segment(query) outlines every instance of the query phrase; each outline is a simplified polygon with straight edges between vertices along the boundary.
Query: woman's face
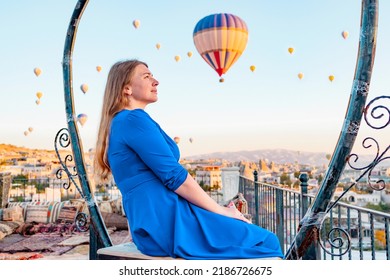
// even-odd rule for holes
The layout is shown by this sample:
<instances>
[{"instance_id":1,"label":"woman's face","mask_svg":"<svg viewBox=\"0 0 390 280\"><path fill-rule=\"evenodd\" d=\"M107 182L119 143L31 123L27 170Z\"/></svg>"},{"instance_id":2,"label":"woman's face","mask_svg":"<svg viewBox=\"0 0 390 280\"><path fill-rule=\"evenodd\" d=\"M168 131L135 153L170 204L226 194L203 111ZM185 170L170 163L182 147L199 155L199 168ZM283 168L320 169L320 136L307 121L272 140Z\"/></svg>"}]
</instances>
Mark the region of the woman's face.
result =
<instances>
[{"instance_id":1,"label":"woman's face","mask_svg":"<svg viewBox=\"0 0 390 280\"><path fill-rule=\"evenodd\" d=\"M128 94L130 99L130 109L141 108L145 108L145 106L158 100L157 93L157 87L159 83L153 76L149 69L145 65L141 64L135 67L132 79L130 84L125 86L125 94Z\"/></svg>"}]
</instances>

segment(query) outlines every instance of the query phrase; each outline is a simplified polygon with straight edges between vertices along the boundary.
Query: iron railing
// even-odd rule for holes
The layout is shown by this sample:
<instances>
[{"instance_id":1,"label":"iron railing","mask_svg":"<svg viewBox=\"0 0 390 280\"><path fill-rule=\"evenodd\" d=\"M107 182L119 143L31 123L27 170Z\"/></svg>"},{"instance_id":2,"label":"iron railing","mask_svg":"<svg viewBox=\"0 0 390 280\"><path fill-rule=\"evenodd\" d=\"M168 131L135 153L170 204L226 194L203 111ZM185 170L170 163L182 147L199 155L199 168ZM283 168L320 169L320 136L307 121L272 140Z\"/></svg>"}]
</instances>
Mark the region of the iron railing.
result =
<instances>
[{"instance_id":1,"label":"iron railing","mask_svg":"<svg viewBox=\"0 0 390 280\"><path fill-rule=\"evenodd\" d=\"M383 212L373 210L349 204L339 201L326 216L320 230L321 259L326 260L363 260L374 259L390 260L390 240L389 227L390 215ZM315 196L312 194L305 193L305 187L301 188L304 192L263 183L241 176L240 175L239 190L244 196L248 203L248 208L249 212L252 216L252 222L275 233L278 237L284 254L289 249L299 229L299 223L306 213L308 206L312 204ZM307 177L300 175L301 186L307 182Z\"/></svg>"}]
</instances>

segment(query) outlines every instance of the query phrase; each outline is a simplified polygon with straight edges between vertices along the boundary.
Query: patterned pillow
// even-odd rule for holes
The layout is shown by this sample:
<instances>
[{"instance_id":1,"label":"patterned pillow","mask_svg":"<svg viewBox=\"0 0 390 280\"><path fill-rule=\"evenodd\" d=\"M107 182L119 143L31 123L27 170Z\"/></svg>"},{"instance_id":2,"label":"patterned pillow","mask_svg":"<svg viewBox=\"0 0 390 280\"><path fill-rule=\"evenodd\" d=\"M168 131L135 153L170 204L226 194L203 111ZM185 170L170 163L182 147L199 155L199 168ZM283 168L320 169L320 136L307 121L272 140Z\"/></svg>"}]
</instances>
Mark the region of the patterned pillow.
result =
<instances>
[{"instance_id":1,"label":"patterned pillow","mask_svg":"<svg viewBox=\"0 0 390 280\"><path fill-rule=\"evenodd\" d=\"M99 201L98 203L99 209L101 212L112 213L113 213L112 203L111 205L110 201Z\"/></svg>"},{"instance_id":2,"label":"patterned pillow","mask_svg":"<svg viewBox=\"0 0 390 280\"><path fill-rule=\"evenodd\" d=\"M86 203L84 199L70 199L68 203L70 204L68 205L76 206L79 212L84 212L85 206L86 208Z\"/></svg>"},{"instance_id":3,"label":"patterned pillow","mask_svg":"<svg viewBox=\"0 0 390 280\"><path fill-rule=\"evenodd\" d=\"M13 229L11 227L4 223L0 223L0 240L4 238L4 237L13 233Z\"/></svg>"},{"instance_id":4,"label":"patterned pillow","mask_svg":"<svg viewBox=\"0 0 390 280\"><path fill-rule=\"evenodd\" d=\"M8 208L4 208L3 211L3 220L6 221L18 221L22 222L24 221L23 214L23 208L18 205L16 205L16 206Z\"/></svg>"},{"instance_id":5,"label":"patterned pillow","mask_svg":"<svg viewBox=\"0 0 390 280\"><path fill-rule=\"evenodd\" d=\"M26 210L26 223L36 222L37 223L48 223L50 214L48 205L27 205Z\"/></svg>"},{"instance_id":6,"label":"patterned pillow","mask_svg":"<svg viewBox=\"0 0 390 280\"><path fill-rule=\"evenodd\" d=\"M63 223L61 222L68 223L73 223L75 219L78 212L78 207L76 206L65 205L61 208L57 221L57 223Z\"/></svg>"},{"instance_id":7,"label":"patterned pillow","mask_svg":"<svg viewBox=\"0 0 390 280\"><path fill-rule=\"evenodd\" d=\"M55 223L57 221L60 211L60 210L66 203L66 201L61 201L63 202L51 202L49 206L49 214L50 218L49 219L49 223Z\"/></svg>"}]
</instances>

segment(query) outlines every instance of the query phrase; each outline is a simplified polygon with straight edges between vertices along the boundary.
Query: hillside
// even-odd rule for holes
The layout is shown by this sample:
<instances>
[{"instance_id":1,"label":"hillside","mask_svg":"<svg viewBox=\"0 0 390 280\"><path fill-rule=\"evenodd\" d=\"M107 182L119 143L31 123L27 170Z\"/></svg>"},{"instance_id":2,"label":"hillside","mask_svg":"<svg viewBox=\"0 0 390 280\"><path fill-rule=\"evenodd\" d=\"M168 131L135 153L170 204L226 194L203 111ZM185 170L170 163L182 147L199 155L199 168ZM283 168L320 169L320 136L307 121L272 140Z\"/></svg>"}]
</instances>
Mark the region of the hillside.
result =
<instances>
[{"instance_id":1,"label":"hillside","mask_svg":"<svg viewBox=\"0 0 390 280\"><path fill-rule=\"evenodd\" d=\"M0 144L0 154L1 158L5 159L9 158L30 157L34 156L35 157L44 157L48 156L52 157L56 157L56 153L54 149L53 150L39 149L35 149L24 147L17 146L10 144L2 144L4 143ZM63 153L68 153L68 151L63 149L59 151L61 155Z\"/></svg>"},{"instance_id":2,"label":"hillside","mask_svg":"<svg viewBox=\"0 0 390 280\"><path fill-rule=\"evenodd\" d=\"M206 154L195 155L183 157L182 159L190 160L209 159L222 159L231 162L247 161L248 162L257 162L260 160L282 164L296 163L317 166L327 165L329 161L326 157L326 153L320 153L297 151L282 149L265 149L261 150L255 150L251 151L245 150L234 152L218 152ZM24 147L20 147L9 144L0 144L0 156L5 157L28 156L41 156L46 155L55 156L55 150L32 149ZM360 158L360 164L366 164L372 162L373 155L362 155ZM70 150L61 150L60 153L69 153ZM387 166L390 165L388 161L383 163Z\"/></svg>"},{"instance_id":3,"label":"hillside","mask_svg":"<svg viewBox=\"0 0 390 280\"><path fill-rule=\"evenodd\" d=\"M209 159L213 159L215 158L224 159L231 162L245 161L250 162L257 162L261 159L266 161L273 162L280 164L289 163L293 163L297 162L300 164L304 164L314 166L319 166L326 165L330 162L326 157L326 153L319 153L299 151L295 151L283 149L265 149L261 150L257 150L249 151L246 150L234 152L218 152L214 153L188 156L184 158L190 160ZM374 157L370 155L360 155L360 164L366 164L371 162Z\"/></svg>"}]
</instances>

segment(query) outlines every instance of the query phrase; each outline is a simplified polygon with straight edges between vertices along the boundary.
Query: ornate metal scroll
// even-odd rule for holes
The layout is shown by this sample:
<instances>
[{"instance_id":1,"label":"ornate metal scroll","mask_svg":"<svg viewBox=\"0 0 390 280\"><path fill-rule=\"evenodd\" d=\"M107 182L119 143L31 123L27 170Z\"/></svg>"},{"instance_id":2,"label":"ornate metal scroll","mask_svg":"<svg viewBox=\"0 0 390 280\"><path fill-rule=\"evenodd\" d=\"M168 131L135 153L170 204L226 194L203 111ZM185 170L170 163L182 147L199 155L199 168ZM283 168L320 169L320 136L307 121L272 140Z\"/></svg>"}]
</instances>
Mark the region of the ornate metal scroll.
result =
<instances>
[{"instance_id":1,"label":"ornate metal scroll","mask_svg":"<svg viewBox=\"0 0 390 280\"><path fill-rule=\"evenodd\" d=\"M354 153L349 156L347 163L351 169L355 170L362 171L359 177L347 188L344 191L327 209L326 213L329 213L345 195L351 189L356 186L361 179L367 176L367 181L370 188L376 191L381 191L385 189L386 185L384 179L377 180L374 185L371 177L372 171L382 162L389 159L390 157L388 153L390 149L390 144L381 152L380 146L377 140L372 137L366 137L362 142L363 148L367 149L374 148L376 152L375 156L371 163L359 167L355 165L359 160L359 156ZM364 111L364 120L368 126L374 129L383 129L390 124L390 111L389 107L382 104L376 105L374 104L378 101L383 101L383 99L390 99L390 96L379 96L369 102ZM331 246L336 249L345 248L339 253L334 253L330 252L320 243L321 247L329 254L333 256L339 256L343 255L349 251L351 247L350 237L347 231L338 227L334 227L328 234L327 240ZM372 120L384 120L378 124L374 124ZM333 234L338 231L338 234Z\"/></svg>"},{"instance_id":2,"label":"ornate metal scroll","mask_svg":"<svg viewBox=\"0 0 390 280\"><path fill-rule=\"evenodd\" d=\"M56 153L62 167L57 170L56 174L56 178L62 180L64 172L66 174L67 182L62 183L62 187L66 190L70 188L73 183L83 199L84 197L83 193L75 180L77 177L77 171L75 165L71 166L73 161L73 157L71 154L67 154L64 159L62 157L59 151L58 145L62 148L67 148L70 144L70 140L69 133L67 128L63 128L58 131L56 135L54 144ZM89 218L87 214L83 212L79 212L76 216L75 221L76 228L83 233L89 229Z\"/></svg>"},{"instance_id":3,"label":"ornate metal scroll","mask_svg":"<svg viewBox=\"0 0 390 280\"><path fill-rule=\"evenodd\" d=\"M75 167L77 171L77 175L81 185L83 196L87 203L90 215L92 227L91 236L96 234L98 242L98 247L105 247L112 246L112 243L97 205L92 195L90 186L83 157L84 154L75 119L72 80L72 57L73 49L76 37L77 29L79 23L82 15L89 1L87 0L79 0L74 9L68 28L66 35L62 65L63 69L64 93L65 101L65 105L69 135L73 153L73 158L75 162ZM83 224L81 220L79 226ZM71 175L70 178L74 178Z\"/></svg>"},{"instance_id":4,"label":"ornate metal scroll","mask_svg":"<svg viewBox=\"0 0 390 280\"><path fill-rule=\"evenodd\" d=\"M70 144L70 140L68 130L67 128L63 128L58 131L56 135L54 144L56 153L62 167L62 168L58 169L56 173L56 179L62 179L63 172L65 172L67 176L68 182L63 183L62 186L65 189L69 189L72 183L73 183L80 194L83 198L83 194L75 180L75 177L77 177L77 171L75 166L69 166L73 161L73 156L70 154L66 155L63 160L59 152L58 145L62 148L67 148Z\"/></svg>"},{"instance_id":5,"label":"ornate metal scroll","mask_svg":"<svg viewBox=\"0 0 390 280\"><path fill-rule=\"evenodd\" d=\"M378 0L362 0L361 21L358 56L352 88L343 127L322 184L313 203L301 221L300 220L299 230L294 240L285 257L287 259L321 259L320 252L321 243L320 245L319 231L331 204L331 199L333 195L338 181L343 171L348 160L358 133L369 89L375 55L378 18Z\"/></svg>"}]
</instances>

